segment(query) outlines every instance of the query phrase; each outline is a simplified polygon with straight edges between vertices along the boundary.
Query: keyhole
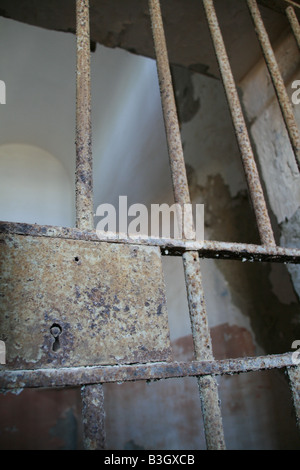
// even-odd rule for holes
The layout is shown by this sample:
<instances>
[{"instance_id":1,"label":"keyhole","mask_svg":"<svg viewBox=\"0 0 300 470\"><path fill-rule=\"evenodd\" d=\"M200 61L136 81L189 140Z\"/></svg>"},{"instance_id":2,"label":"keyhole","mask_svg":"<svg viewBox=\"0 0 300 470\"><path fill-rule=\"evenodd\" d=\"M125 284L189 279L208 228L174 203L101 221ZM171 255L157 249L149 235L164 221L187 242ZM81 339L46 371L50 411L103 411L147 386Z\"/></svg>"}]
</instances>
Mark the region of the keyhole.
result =
<instances>
[{"instance_id":1,"label":"keyhole","mask_svg":"<svg viewBox=\"0 0 300 470\"><path fill-rule=\"evenodd\" d=\"M51 334L54 338L54 342L52 346L52 350L55 352L59 350L61 346L60 347L59 337L62 332L62 328L57 324L55 323L51 326L50 331Z\"/></svg>"}]
</instances>

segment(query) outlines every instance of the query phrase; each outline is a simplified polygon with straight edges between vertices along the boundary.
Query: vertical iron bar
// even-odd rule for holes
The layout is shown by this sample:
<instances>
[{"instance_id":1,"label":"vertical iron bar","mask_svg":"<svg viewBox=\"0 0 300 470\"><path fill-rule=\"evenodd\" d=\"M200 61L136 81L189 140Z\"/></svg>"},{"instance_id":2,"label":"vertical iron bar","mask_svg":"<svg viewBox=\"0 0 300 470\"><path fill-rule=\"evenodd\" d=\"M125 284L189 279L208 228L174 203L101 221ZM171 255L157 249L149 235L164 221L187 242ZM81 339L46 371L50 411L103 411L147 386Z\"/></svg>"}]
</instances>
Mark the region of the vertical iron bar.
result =
<instances>
[{"instance_id":1,"label":"vertical iron bar","mask_svg":"<svg viewBox=\"0 0 300 470\"><path fill-rule=\"evenodd\" d=\"M249 190L255 214L261 241L263 245L276 245L271 224L266 205L263 192L248 133L240 102L228 57L213 2L213 0L202 0L206 14L211 35L224 87L232 118L246 176Z\"/></svg>"},{"instance_id":2,"label":"vertical iron bar","mask_svg":"<svg viewBox=\"0 0 300 470\"><path fill-rule=\"evenodd\" d=\"M82 407L83 429L83 434L84 448L88 450L104 450L105 446L106 438L104 429L105 425L104 398L103 387L101 383L96 385L87 385L81 388Z\"/></svg>"},{"instance_id":3,"label":"vertical iron bar","mask_svg":"<svg viewBox=\"0 0 300 470\"><path fill-rule=\"evenodd\" d=\"M183 259L185 270L185 277L187 286L188 302L190 307L190 312L192 328L192 332L194 340L194 348L196 360L213 360L212 351L212 347L209 329L207 320L207 316L202 284L202 279L198 254L197 252L188 252L183 253Z\"/></svg>"},{"instance_id":4,"label":"vertical iron bar","mask_svg":"<svg viewBox=\"0 0 300 470\"><path fill-rule=\"evenodd\" d=\"M77 49L76 97L76 227L81 230L92 231L94 227L93 214L93 177L92 144L91 103L91 83L90 60L90 36L89 13L89 0L76 0L76 27ZM102 384L96 385L88 385L82 388L82 408L84 435L84 443L85 449L90 450L104 449L105 444L104 417L104 397Z\"/></svg>"},{"instance_id":5,"label":"vertical iron bar","mask_svg":"<svg viewBox=\"0 0 300 470\"><path fill-rule=\"evenodd\" d=\"M189 310L191 321L194 346L195 360L213 360L212 344L208 325L202 281L199 256L197 252L185 252L183 256L184 269L187 289ZM205 432L206 444L208 450L224 450L225 446L224 435L218 390L217 379L211 376L197 377L199 389Z\"/></svg>"},{"instance_id":6,"label":"vertical iron bar","mask_svg":"<svg viewBox=\"0 0 300 470\"><path fill-rule=\"evenodd\" d=\"M293 7L289 6L286 10L286 14L289 21L292 29L299 48L300 50L300 27L298 19L296 15Z\"/></svg>"},{"instance_id":7,"label":"vertical iron bar","mask_svg":"<svg viewBox=\"0 0 300 470\"><path fill-rule=\"evenodd\" d=\"M190 198L185 166L180 132L174 95L162 18L159 0L149 0L149 6L157 64L157 68L168 147L175 202L183 208L185 204L190 204ZM188 252L183 255L183 260L191 323L196 359L212 357L210 335L208 327L202 288L199 256L197 252ZM198 383L205 430L207 449L224 449L225 445L221 413L216 378L209 376L204 379L199 377ZM184 230L194 231L192 218L184 223Z\"/></svg>"},{"instance_id":8,"label":"vertical iron bar","mask_svg":"<svg viewBox=\"0 0 300 470\"><path fill-rule=\"evenodd\" d=\"M150 0L149 5L151 17L155 51L156 55L157 67L161 98L168 149L171 171L175 203L179 204L182 208L186 204L190 204L190 198L188 186L182 145L172 81L169 64L166 42L161 14L160 5L159 1L155 0ZM188 230L192 230L193 224L191 217L189 221L185 220L184 228Z\"/></svg>"},{"instance_id":9,"label":"vertical iron bar","mask_svg":"<svg viewBox=\"0 0 300 470\"><path fill-rule=\"evenodd\" d=\"M82 230L91 230L94 228L93 217L93 183L92 166L91 119L91 96L90 73L90 38L89 15L89 0L76 0L76 25L77 47L77 69L76 92L76 227Z\"/></svg>"},{"instance_id":10,"label":"vertical iron bar","mask_svg":"<svg viewBox=\"0 0 300 470\"><path fill-rule=\"evenodd\" d=\"M270 74L280 107L290 140L295 156L299 171L300 169L300 135L293 111L285 86L271 43L263 22L256 0L247 0L248 6L262 51Z\"/></svg>"},{"instance_id":11,"label":"vertical iron bar","mask_svg":"<svg viewBox=\"0 0 300 470\"><path fill-rule=\"evenodd\" d=\"M296 367L287 368L288 376L289 376L290 386L292 394L297 424L300 431L300 366L298 366Z\"/></svg>"}]
</instances>

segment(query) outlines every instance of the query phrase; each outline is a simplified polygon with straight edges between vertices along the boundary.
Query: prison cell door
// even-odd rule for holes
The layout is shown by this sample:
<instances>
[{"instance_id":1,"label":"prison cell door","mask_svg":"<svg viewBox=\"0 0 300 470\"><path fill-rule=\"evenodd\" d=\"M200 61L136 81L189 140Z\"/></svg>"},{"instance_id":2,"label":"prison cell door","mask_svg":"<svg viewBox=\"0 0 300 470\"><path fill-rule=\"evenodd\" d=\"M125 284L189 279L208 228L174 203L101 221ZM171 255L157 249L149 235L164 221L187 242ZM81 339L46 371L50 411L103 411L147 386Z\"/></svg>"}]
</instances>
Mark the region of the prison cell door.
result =
<instances>
[{"instance_id":1,"label":"prison cell door","mask_svg":"<svg viewBox=\"0 0 300 470\"><path fill-rule=\"evenodd\" d=\"M300 373L292 358L292 353L221 360L214 359L201 278L199 258L229 259L289 263L300 263L300 250L276 245L260 179L221 30L212 0L202 0L236 134L262 245L190 239L153 239L149 237L132 238L115 234L101 238L94 228L91 135L89 0L76 0L77 30L76 188L76 227L48 227L36 225L1 222L2 288L6 290L1 309L0 333L7 346L7 363L0 368L0 389L6 391L20 388L81 387L85 448L90 449L105 449L105 403L103 391L104 383L187 377L197 377L207 449L226 449L216 377L227 374L283 368L288 372L297 416L300 420ZM149 5L175 202L182 207L191 203L188 186L163 24L159 0L149 0ZM182 256L194 347L194 360L190 362L173 362L169 337L167 312L161 263L161 256ZM246 0L276 92L298 166L300 162L300 146L299 133L279 69L256 0ZM299 44L299 5L293 1L282 0L281 4L287 15ZM195 231L192 216L183 227L190 234Z\"/></svg>"}]
</instances>

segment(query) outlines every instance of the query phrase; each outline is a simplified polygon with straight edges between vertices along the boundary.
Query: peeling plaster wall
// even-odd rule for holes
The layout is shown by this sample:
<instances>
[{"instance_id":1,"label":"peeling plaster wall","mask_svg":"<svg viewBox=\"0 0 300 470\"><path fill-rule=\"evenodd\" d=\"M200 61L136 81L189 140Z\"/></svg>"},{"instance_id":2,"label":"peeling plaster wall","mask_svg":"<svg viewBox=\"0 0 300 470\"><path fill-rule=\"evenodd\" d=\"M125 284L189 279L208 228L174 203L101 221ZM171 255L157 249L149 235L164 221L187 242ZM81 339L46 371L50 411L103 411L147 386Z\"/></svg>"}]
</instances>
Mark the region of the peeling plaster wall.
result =
<instances>
[{"instance_id":1,"label":"peeling plaster wall","mask_svg":"<svg viewBox=\"0 0 300 470\"><path fill-rule=\"evenodd\" d=\"M296 162L294 157L278 103L274 95L274 89L264 62L260 61L256 66L244 79L241 83L241 87L243 95L243 101L251 127L251 132L261 168L263 179L266 186L269 203L279 225L286 219L290 219L299 207L300 203L300 177ZM290 33L275 48L280 68L282 70L288 93L291 98L291 84L300 74L300 63L299 52L294 38ZM300 112L298 106L294 105L294 110L299 123Z\"/></svg>"},{"instance_id":2,"label":"peeling plaster wall","mask_svg":"<svg viewBox=\"0 0 300 470\"><path fill-rule=\"evenodd\" d=\"M197 0L189 0L183 4L181 0L162 0L161 4L165 30L167 38L170 61L175 64L179 64L198 72L218 76L218 69L214 56L206 20L201 3ZM94 42L113 48L121 48L146 57L154 58L154 53L149 14L148 0L113 0L90 0L91 37ZM230 0L214 0L217 10L222 22L222 26L235 74L240 78L255 64L259 56L259 45L254 41L249 41L249 35L253 30L246 3L242 1ZM42 0L22 0L0 0L0 15L44 28L71 33L75 32L75 9L73 0ZM287 23L286 17L268 8L262 7L263 16L272 40L277 37L281 30ZM258 0L262 4L269 4L282 3L278 0ZM248 54L243 54L246 49Z\"/></svg>"},{"instance_id":3,"label":"peeling plaster wall","mask_svg":"<svg viewBox=\"0 0 300 470\"><path fill-rule=\"evenodd\" d=\"M275 229L277 233L277 243L283 246L294 247L300 247L299 234L300 198L300 176L284 122L281 113L270 77L270 76L262 59L240 83L245 108L250 125L251 132L262 176L266 189L266 193L270 207L274 215ZM274 49L290 100L293 91L292 86L293 81L300 78L300 64L299 51L295 39L291 33L287 33L275 44ZM300 267L295 265L291 265L287 268L292 277L294 288L300 298ZM293 104L294 115L300 129L300 106Z\"/></svg>"},{"instance_id":4,"label":"peeling plaster wall","mask_svg":"<svg viewBox=\"0 0 300 470\"><path fill-rule=\"evenodd\" d=\"M193 202L205 203L205 239L252 243L260 243L256 226L254 215L246 188L246 182L238 150L221 83L208 77L194 74L190 79L194 85L190 90L196 102L201 103L199 109L189 122L183 122L181 129L190 185L190 189ZM299 334L299 303L287 269L284 265L261 264L203 260L203 274L209 319L212 327L225 321L246 328L252 336L256 350L269 353L289 350L295 334ZM252 87L253 93L249 102L253 108L261 106L262 98L268 95L257 85L257 73L255 70L247 83ZM290 38L286 38L280 44L294 67L290 75L295 76L295 50ZM266 167L267 182L273 190L278 188L274 175ZM251 128L257 124L256 131L260 138L259 143L266 145L267 140L262 127L262 134L258 133L259 126L255 119ZM282 206L288 206L293 203L283 194ZM269 147L268 154L262 150L260 156L273 158ZM267 135L269 144L273 149L274 141L272 135ZM293 159L285 172L289 174L294 163ZM268 122L271 127L276 119L276 113ZM286 56L281 61L281 66L285 66L287 62ZM290 232L296 240L297 234L294 226L294 232ZM292 176L299 182L298 172ZM274 325L273 329L268 326L268 321ZM287 191L292 187L289 183ZM180 101L178 101L180 114Z\"/></svg>"}]
</instances>

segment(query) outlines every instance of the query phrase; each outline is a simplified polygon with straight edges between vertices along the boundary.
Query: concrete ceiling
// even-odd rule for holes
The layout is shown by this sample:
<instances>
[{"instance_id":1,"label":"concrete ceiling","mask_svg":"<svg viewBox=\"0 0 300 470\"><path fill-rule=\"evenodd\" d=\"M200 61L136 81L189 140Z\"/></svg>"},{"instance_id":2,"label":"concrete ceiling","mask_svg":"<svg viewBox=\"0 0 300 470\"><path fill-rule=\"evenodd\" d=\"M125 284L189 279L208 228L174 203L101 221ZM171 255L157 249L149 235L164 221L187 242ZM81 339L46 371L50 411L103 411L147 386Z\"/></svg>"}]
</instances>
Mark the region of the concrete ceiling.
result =
<instances>
[{"instance_id":1,"label":"concrete ceiling","mask_svg":"<svg viewBox=\"0 0 300 470\"><path fill-rule=\"evenodd\" d=\"M200 0L162 0L161 2L170 59L170 63L184 66L196 71L218 77L218 70L202 6ZM153 46L147 0L90 0L91 24L91 37L94 42L110 47L119 47L144 56L153 58ZM236 80L239 81L259 59L261 53L256 38L245 0L215 0L215 4L220 21ZM0 0L0 15L26 23L49 29L71 33L75 33L75 0L42 0ZM270 5L273 9L260 6L272 42L284 34L288 26L287 18L281 13L283 0L260 0L261 5Z\"/></svg>"}]
</instances>

